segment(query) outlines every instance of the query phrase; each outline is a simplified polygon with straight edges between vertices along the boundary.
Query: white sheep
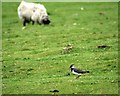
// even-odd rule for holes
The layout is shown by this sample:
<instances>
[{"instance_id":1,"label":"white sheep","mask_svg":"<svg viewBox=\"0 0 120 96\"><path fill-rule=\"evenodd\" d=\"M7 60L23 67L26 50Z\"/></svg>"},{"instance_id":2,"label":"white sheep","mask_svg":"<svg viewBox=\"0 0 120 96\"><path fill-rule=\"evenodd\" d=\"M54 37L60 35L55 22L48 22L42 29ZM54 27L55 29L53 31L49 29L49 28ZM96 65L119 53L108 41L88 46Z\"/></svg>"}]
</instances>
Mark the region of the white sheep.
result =
<instances>
[{"instance_id":1,"label":"white sheep","mask_svg":"<svg viewBox=\"0 0 120 96\"><path fill-rule=\"evenodd\" d=\"M18 15L21 20L22 20L24 28L26 25L26 23L28 23L32 21L32 24L36 23L34 22L41 24L49 24L50 22L50 20L49 20L47 12L45 7L43 6L45 5L40 4L25 2L26 1L21 1L20 5L18 7Z\"/></svg>"}]
</instances>

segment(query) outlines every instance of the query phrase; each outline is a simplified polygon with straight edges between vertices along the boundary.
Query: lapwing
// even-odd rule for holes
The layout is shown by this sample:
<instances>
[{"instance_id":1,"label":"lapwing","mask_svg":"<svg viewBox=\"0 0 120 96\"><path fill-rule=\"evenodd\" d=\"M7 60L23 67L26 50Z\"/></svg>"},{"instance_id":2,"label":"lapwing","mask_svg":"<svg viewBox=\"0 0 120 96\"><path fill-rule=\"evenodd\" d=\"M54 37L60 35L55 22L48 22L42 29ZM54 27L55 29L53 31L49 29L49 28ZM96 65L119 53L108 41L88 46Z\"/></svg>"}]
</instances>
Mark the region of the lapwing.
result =
<instances>
[{"instance_id":1,"label":"lapwing","mask_svg":"<svg viewBox=\"0 0 120 96\"><path fill-rule=\"evenodd\" d=\"M82 74L89 73L89 71L81 70L77 68L74 68L74 64L72 64L72 66L71 64L69 68L71 68L71 72L76 75L77 75L76 79L78 79Z\"/></svg>"}]
</instances>

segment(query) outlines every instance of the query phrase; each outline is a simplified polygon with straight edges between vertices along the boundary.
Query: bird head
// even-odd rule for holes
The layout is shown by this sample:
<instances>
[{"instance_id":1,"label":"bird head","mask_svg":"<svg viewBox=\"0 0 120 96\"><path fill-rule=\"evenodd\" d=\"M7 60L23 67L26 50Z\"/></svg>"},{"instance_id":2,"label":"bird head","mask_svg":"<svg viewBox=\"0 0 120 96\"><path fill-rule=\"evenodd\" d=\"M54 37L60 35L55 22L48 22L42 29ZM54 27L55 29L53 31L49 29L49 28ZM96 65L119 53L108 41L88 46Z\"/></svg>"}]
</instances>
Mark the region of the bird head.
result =
<instances>
[{"instance_id":1,"label":"bird head","mask_svg":"<svg viewBox=\"0 0 120 96\"><path fill-rule=\"evenodd\" d=\"M69 68L74 68L74 64L71 64Z\"/></svg>"}]
</instances>

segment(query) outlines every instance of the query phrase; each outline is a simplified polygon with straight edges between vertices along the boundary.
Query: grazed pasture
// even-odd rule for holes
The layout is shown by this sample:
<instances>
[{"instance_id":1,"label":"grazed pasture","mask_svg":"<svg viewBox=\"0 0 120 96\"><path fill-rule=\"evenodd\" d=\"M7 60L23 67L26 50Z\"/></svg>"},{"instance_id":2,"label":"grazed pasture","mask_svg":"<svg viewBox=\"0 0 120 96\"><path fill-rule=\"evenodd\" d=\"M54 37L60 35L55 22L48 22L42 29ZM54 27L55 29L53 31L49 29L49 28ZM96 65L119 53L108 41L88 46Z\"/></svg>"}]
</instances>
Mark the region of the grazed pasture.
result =
<instances>
[{"instance_id":1,"label":"grazed pasture","mask_svg":"<svg viewBox=\"0 0 120 96\"><path fill-rule=\"evenodd\" d=\"M59 94L117 94L118 92L118 31L118 3L98 3L64 2L59 3L51 2L43 2L49 13L50 14L51 24L47 26L34 24L36 25L29 24L25 30L22 30L22 24L17 15L17 8L20 3L10 2L3 2L2 5L2 46L3 52L2 69L3 79L2 77L3 83L2 88L3 94L53 94L49 91L56 89L59 90ZM76 67L90 71L90 73L80 77L79 79L75 79L76 76L70 73L69 67L73 62ZM74 46L70 52L64 52L63 48L67 46L68 44L72 44ZM103 46L108 46L104 48L98 46ZM82 7L85 10L81 10Z\"/></svg>"}]
</instances>

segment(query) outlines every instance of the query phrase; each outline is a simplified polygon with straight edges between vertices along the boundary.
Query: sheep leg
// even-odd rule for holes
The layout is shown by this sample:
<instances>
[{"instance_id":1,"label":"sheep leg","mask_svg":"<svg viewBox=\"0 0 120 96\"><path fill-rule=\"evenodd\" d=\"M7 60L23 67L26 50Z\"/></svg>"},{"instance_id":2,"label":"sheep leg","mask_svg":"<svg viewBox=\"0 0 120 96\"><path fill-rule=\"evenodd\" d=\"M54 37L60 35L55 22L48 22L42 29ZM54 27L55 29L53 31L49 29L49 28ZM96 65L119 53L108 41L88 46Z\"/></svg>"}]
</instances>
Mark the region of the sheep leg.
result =
<instances>
[{"instance_id":1,"label":"sheep leg","mask_svg":"<svg viewBox=\"0 0 120 96\"><path fill-rule=\"evenodd\" d=\"M32 21L32 25L34 25L34 23L36 22Z\"/></svg>"},{"instance_id":2,"label":"sheep leg","mask_svg":"<svg viewBox=\"0 0 120 96\"><path fill-rule=\"evenodd\" d=\"M24 18L23 25L25 28L26 24L26 23L30 23L30 21L25 19Z\"/></svg>"},{"instance_id":3,"label":"sheep leg","mask_svg":"<svg viewBox=\"0 0 120 96\"><path fill-rule=\"evenodd\" d=\"M25 27L27 22L25 19L23 22L23 26Z\"/></svg>"}]
</instances>

